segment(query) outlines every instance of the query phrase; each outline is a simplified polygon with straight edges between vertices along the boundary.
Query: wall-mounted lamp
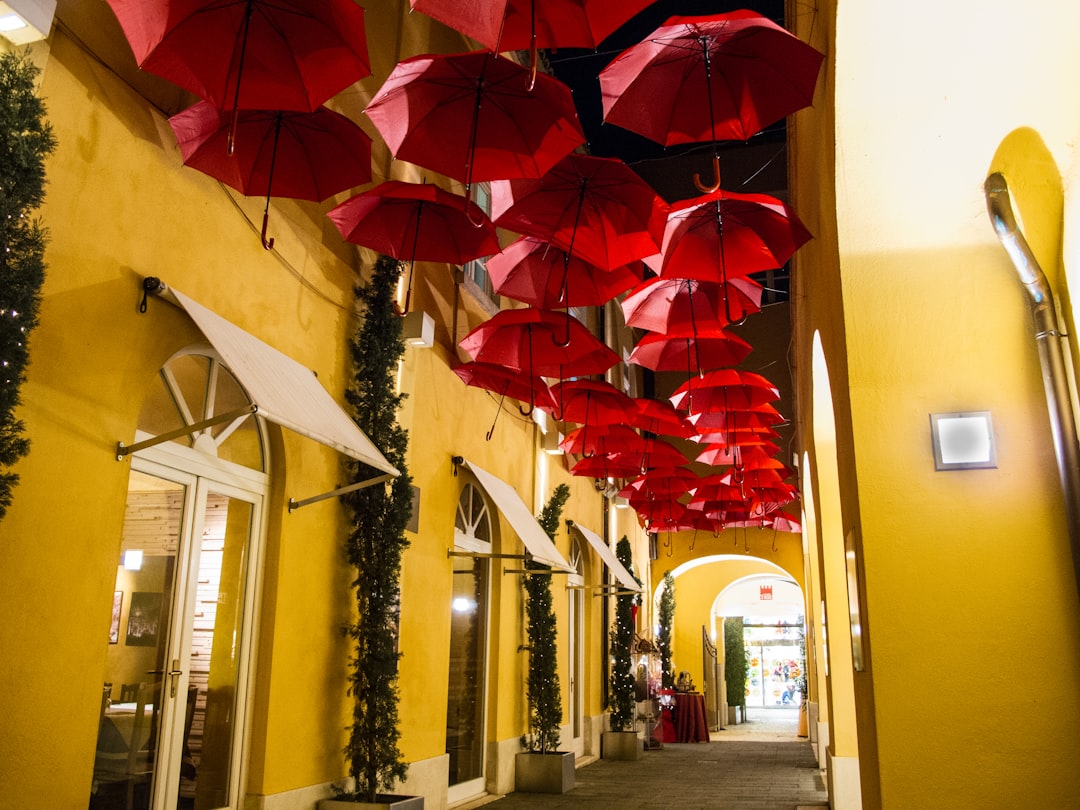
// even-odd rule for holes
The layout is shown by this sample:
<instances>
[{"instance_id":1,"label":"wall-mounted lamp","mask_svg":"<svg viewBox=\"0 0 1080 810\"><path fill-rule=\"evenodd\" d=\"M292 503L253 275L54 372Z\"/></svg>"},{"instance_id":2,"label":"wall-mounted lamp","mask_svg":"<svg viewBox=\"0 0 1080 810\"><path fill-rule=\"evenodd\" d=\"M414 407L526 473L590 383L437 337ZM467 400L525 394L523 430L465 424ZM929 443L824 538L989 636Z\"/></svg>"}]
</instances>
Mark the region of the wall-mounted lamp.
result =
<instances>
[{"instance_id":1,"label":"wall-mounted lamp","mask_svg":"<svg viewBox=\"0 0 1080 810\"><path fill-rule=\"evenodd\" d=\"M997 463L991 416L989 411L930 414L933 449L936 470L996 468Z\"/></svg>"},{"instance_id":2,"label":"wall-mounted lamp","mask_svg":"<svg viewBox=\"0 0 1080 810\"><path fill-rule=\"evenodd\" d=\"M407 344L411 346L429 348L433 346L434 338L434 322L432 317L423 311L415 310L403 316L402 335Z\"/></svg>"},{"instance_id":3,"label":"wall-mounted lamp","mask_svg":"<svg viewBox=\"0 0 1080 810\"><path fill-rule=\"evenodd\" d=\"M47 38L52 26L57 4L56 0L9 0L0 3L0 36L15 44L25 44Z\"/></svg>"},{"instance_id":4,"label":"wall-mounted lamp","mask_svg":"<svg viewBox=\"0 0 1080 810\"><path fill-rule=\"evenodd\" d=\"M129 549L124 552L123 557L123 566L126 570L133 571L137 571L141 570L143 559L143 550L139 549Z\"/></svg>"},{"instance_id":5,"label":"wall-mounted lamp","mask_svg":"<svg viewBox=\"0 0 1080 810\"><path fill-rule=\"evenodd\" d=\"M616 496L612 501L615 508L623 509L629 507L629 503L627 498Z\"/></svg>"},{"instance_id":6,"label":"wall-mounted lamp","mask_svg":"<svg viewBox=\"0 0 1080 810\"><path fill-rule=\"evenodd\" d=\"M559 446L564 437L561 432L550 427L543 435L543 450L550 455L563 455L564 451Z\"/></svg>"}]
</instances>

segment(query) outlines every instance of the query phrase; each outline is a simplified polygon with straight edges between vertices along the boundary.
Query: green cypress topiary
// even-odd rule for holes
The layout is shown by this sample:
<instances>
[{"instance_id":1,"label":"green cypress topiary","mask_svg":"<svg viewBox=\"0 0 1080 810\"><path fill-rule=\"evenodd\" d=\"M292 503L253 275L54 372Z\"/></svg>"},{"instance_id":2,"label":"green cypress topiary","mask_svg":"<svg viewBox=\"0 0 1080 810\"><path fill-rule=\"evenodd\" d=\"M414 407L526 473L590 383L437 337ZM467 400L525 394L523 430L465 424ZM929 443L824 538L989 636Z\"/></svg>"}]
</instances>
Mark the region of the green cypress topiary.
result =
<instances>
[{"instance_id":1,"label":"green cypress topiary","mask_svg":"<svg viewBox=\"0 0 1080 810\"><path fill-rule=\"evenodd\" d=\"M393 313L393 295L402 267L399 261L383 256L376 263L370 284L356 292L364 311L364 321L350 345L354 371L353 383L345 393L357 424L401 475L386 486L371 486L342 496L353 517L346 543L347 559L358 570L353 584L359 617L345 629L354 644L348 693L354 698L353 722L345 751L355 785L354 799L375 803L378 790L389 790L408 773L399 747L397 666L401 655L397 643L401 560L409 543L405 533L412 511L411 481L405 463L409 435L397 422L397 412L405 395L396 392L395 377L398 362L404 351L401 318ZM350 462L350 481L357 482L373 477L372 469L358 462Z\"/></svg>"},{"instance_id":2,"label":"green cypress topiary","mask_svg":"<svg viewBox=\"0 0 1080 810\"><path fill-rule=\"evenodd\" d=\"M661 668L661 687L667 689L673 688L675 682L673 673L672 660L672 633L675 608L675 586L673 574L669 571L664 574L658 612L659 632L657 642L660 656Z\"/></svg>"},{"instance_id":3,"label":"green cypress topiary","mask_svg":"<svg viewBox=\"0 0 1080 810\"><path fill-rule=\"evenodd\" d=\"M616 597L615 624L610 634L610 645L613 662L610 678L610 692L609 707L611 711L609 722L611 731L627 731L633 728L635 709L634 699L635 679L632 670L632 647L634 631L633 606L636 597L632 594L621 594ZM631 544L624 535L616 545L616 557L628 572L633 575Z\"/></svg>"},{"instance_id":4,"label":"green cypress topiary","mask_svg":"<svg viewBox=\"0 0 1080 810\"><path fill-rule=\"evenodd\" d=\"M522 739L523 747L530 751L542 753L554 752L558 749L562 716L560 688L557 669L557 625L552 600L550 574L528 574L523 577L526 596L525 608L527 619L529 658L527 681L527 701L529 709L529 731ZM570 493L569 486L559 483L537 520L550 539L554 541L562 511ZM539 568L543 567L529 561L525 568Z\"/></svg>"},{"instance_id":5,"label":"green cypress topiary","mask_svg":"<svg viewBox=\"0 0 1080 810\"><path fill-rule=\"evenodd\" d=\"M6 52L0 58L0 246L0 354L0 520L6 515L18 477L9 468L29 452L29 439L24 435L25 425L14 416L29 357L28 337L37 324L46 266L43 259L48 234L40 222L29 215L44 202L45 173L44 160L56 147L56 142L45 116L45 104L36 94L35 81L40 70L24 56Z\"/></svg>"}]
</instances>

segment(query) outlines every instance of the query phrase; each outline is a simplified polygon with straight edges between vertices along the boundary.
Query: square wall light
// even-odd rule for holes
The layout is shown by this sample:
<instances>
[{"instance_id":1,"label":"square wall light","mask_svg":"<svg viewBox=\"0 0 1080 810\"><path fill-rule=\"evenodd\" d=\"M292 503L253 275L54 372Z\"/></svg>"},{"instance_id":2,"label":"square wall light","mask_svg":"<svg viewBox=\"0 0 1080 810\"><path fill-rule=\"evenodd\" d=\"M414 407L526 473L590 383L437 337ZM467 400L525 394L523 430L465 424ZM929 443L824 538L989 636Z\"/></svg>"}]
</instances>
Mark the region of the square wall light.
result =
<instances>
[{"instance_id":1,"label":"square wall light","mask_svg":"<svg viewBox=\"0 0 1080 810\"><path fill-rule=\"evenodd\" d=\"M56 7L56 0L9 0L0 3L0 36L15 44L25 44L47 38L51 29Z\"/></svg>"},{"instance_id":2,"label":"square wall light","mask_svg":"<svg viewBox=\"0 0 1080 810\"><path fill-rule=\"evenodd\" d=\"M416 347L429 348L433 346L434 338L434 319L424 311L415 310L405 315L402 326L402 336L408 345Z\"/></svg>"},{"instance_id":3,"label":"square wall light","mask_svg":"<svg viewBox=\"0 0 1080 810\"><path fill-rule=\"evenodd\" d=\"M997 468L997 463L991 415L990 411L975 411L938 414L930 414L933 450L936 470L947 470Z\"/></svg>"}]
</instances>

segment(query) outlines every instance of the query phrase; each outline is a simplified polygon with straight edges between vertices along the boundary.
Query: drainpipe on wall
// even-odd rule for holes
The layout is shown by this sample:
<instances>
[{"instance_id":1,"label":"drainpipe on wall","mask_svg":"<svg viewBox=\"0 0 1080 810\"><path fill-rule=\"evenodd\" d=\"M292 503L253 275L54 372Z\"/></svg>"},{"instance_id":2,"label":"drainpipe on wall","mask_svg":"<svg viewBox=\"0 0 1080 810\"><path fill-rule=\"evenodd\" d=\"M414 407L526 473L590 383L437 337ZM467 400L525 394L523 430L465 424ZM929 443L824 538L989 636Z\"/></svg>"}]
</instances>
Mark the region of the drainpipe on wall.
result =
<instances>
[{"instance_id":1,"label":"drainpipe on wall","mask_svg":"<svg viewBox=\"0 0 1080 810\"><path fill-rule=\"evenodd\" d=\"M1012 260L1028 298L1034 322L1035 337L1043 375L1046 396L1059 473L1064 492L1067 522L1078 593L1080 593L1080 448L1066 370L1063 345L1064 337L1060 330L1052 290L1038 262L1016 222L1006 180L1001 173L993 173L984 182L984 191L991 221L999 239Z\"/></svg>"}]
</instances>

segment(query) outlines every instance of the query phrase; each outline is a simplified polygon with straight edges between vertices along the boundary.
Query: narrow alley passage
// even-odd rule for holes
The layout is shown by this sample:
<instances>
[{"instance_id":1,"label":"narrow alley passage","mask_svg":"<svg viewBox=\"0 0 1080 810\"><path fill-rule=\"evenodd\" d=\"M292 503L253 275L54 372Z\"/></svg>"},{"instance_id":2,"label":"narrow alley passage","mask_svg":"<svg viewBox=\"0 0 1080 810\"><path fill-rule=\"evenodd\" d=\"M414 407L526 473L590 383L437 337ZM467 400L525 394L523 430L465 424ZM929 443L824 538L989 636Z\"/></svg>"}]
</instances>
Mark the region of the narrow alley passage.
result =
<instances>
[{"instance_id":1,"label":"narrow alley passage","mask_svg":"<svg viewBox=\"0 0 1080 810\"><path fill-rule=\"evenodd\" d=\"M563 795L515 793L487 803L491 810L514 810L518 808L562 808L578 810L609 810L616 807L646 810L692 810L696 808L715 810L796 810L828 807L827 793L810 742L795 735L795 710L750 710L749 721L711 734L710 743L688 744L665 744L662 749L647 752L640 762L597 760L576 770L576 788Z\"/></svg>"}]
</instances>

